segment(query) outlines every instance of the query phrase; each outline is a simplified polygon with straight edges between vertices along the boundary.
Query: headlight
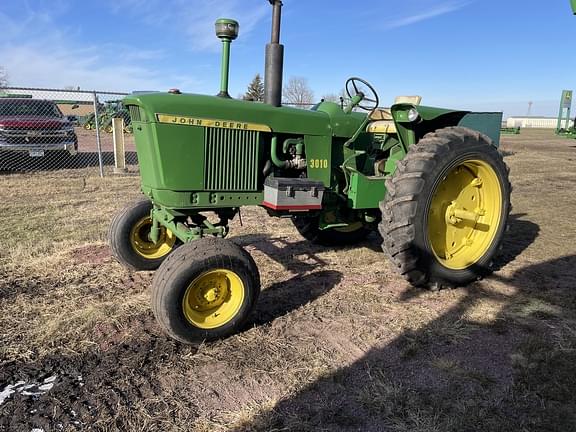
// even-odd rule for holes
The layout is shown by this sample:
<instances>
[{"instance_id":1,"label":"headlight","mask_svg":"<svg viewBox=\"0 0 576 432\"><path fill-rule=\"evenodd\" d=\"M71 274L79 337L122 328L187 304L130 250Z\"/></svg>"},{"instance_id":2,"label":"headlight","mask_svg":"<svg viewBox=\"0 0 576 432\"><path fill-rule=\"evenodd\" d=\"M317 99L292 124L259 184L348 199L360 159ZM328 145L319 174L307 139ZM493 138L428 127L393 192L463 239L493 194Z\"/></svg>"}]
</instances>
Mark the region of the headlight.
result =
<instances>
[{"instance_id":1,"label":"headlight","mask_svg":"<svg viewBox=\"0 0 576 432\"><path fill-rule=\"evenodd\" d=\"M411 122L418 120L419 116L419 115L418 111L414 108L413 108L408 111L408 120Z\"/></svg>"}]
</instances>

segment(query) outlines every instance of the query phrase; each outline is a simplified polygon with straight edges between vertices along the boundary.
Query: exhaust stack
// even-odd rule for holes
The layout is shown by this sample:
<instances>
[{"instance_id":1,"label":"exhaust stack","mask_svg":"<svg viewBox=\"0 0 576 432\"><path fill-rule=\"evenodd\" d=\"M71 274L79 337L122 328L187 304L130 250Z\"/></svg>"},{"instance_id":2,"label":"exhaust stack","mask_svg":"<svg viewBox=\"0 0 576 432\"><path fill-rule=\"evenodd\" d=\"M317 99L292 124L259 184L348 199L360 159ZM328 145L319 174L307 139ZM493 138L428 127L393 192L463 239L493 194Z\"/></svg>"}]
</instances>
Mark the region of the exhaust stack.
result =
<instances>
[{"instance_id":1,"label":"exhaust stack","mask_svg":"<svg viewBox=\"0 0 576 432\"><path fill-rule=\"evenodd\" d=\"M265 103L278 107L281 106L282 88L283 63L284 47L280 42L281 9L282 5L282 0L269 0L273 8L271 42L266 45L265 62L265 92L264 99Z\"/></svg>"}]
</instances>

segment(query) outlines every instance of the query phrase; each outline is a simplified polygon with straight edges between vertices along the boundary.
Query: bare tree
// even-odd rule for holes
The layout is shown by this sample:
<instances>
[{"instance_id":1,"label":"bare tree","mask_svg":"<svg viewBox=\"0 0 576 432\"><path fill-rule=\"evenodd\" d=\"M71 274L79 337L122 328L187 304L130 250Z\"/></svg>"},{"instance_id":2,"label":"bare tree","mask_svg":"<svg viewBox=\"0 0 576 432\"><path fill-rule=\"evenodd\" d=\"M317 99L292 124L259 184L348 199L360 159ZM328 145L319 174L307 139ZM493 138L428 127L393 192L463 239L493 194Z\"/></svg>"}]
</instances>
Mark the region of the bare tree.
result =
<instances>
[{"instance_id":1,"label":"bare tree","mask_svg":"<svg viewBox=\"0 0 576 432\"><path fill-rule=\"evenodd\" d=\"M8 75L4 67L0 66L0 88L7 87L9 83L8 76Z\"/></svg>"},{"instance_id":2,"label":"bare tree","mask_svg":"<svg viewBox=\"0 0 576 432\"><path fill-rule=\"evenodd\" d=\"M341 89L339 93L338 94L334 93L329 93L322 96L322 99L326 101L333 102L339 104L343 103L345 105L349 102L349 98L346 93L345 89Z\"/></svg>"},{"instance_id":3,"label":"bare tree","mask_svg":"<svg viewBox=\"0 0 576 432\"><path fill-rule=\"evenodd\" d=\"M286 85L283 90L283 101L288 104L303 105L309 105L313 104L314 100L314 94L311 88L309 87L307 79L300 77L291 77Z\"/></svg>"},{"instance_id":4,"label":"bare tree","mask_svg":"<svg viewBox=\"0 0 576 432\"><path fill-rule=\"evenodd\" d=\"M264 101L264 84L261 78L260 74L256 74L256 75L252 81L248 86L247 90L243 98L243 99L247 100L256 101Z\"/></svg>"},{"instance_id":5,"label":"bare tree","mask_svg":"<svg viewBox=\"0 0 576 432\"><path fill-rule=\"evenodd\" d=\"M330 94L326 94L322 96L323 101L338 103L340 102L340 98L337 94L331 93Z\"/></svg>"}]
</instances>

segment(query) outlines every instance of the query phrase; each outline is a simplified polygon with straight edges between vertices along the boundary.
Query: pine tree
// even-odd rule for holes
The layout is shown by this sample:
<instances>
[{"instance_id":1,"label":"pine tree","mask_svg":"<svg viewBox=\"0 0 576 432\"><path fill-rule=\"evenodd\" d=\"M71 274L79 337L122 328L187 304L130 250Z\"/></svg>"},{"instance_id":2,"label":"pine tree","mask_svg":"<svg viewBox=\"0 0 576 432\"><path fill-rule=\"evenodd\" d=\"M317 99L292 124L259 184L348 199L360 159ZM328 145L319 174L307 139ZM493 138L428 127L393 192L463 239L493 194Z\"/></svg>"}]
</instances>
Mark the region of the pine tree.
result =
<instances>
[{"instance_id":1,"label":"pine tree","mask_svg":"<svg viewBox=\"0 0 576 432\"><path fill-rule=\"evenodd\" d=\"M244 96L244 100L259 101L264 101L264 84L261 78L260 74L256 74L256 75L252 81L248 86L247 90Z\"/></svg>"}]
</instances>

